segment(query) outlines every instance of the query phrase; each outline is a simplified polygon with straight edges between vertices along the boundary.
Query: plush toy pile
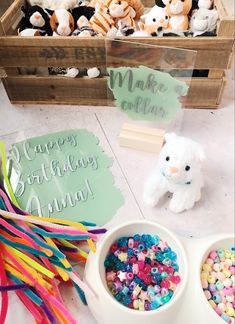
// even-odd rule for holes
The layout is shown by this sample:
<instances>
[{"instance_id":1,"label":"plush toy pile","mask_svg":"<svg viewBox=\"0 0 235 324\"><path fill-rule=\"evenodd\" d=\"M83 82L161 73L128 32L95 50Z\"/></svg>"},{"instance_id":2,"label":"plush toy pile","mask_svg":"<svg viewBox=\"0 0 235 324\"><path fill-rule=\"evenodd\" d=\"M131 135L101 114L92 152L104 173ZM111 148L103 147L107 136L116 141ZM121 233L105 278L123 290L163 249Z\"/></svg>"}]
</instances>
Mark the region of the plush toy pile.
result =
<instances>
[{"instance_id":1,"label":"plush toy pile","mask_svg":"<svg viewBox=\"0 0 235 324\"><path fill-rule=\"evenodd\" d=\"M21 8L24 16L21 21L19 26L18 33L21 36L56 36L93 37L104 36L113 38L123 36L141 37L162 36L210 36L215 35L216 26L218 18L217 10L214 7L213 0L156 0L156 4L153 8L145 10L141 0L92 0L88 3L76 0L28 0L27 6ZM70 77L76 77L79 73L79 69L74 68L49 68L50 74L61 74ZM86 72L90 78L99 76L100 72L97 68L91 68Z\"/></svg>"}]
</instances>

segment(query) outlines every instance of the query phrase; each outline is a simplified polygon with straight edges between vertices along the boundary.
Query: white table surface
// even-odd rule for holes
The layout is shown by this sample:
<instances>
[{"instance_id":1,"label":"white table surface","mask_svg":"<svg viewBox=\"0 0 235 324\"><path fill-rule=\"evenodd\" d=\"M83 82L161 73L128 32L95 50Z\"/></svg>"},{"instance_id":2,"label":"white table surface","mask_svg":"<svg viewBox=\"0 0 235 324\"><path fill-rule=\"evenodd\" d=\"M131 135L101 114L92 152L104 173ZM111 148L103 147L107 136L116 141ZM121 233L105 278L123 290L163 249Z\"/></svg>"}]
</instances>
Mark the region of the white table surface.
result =
<instances>
[{"instance_id":1,"label":"white table surface","mask_svg":"<svg viewBox=\"0 0 235 324\"><path fill-rule=\"evenodd\" d=\"M25 136L35 136L67 129L86 128L92 131L99 137L101 145L107 154L113 157L114 163L112 169L116 184L121 190L125 198L125 203L107 226L108 228L125 220L138 219L144 218L155 221L167 227L175 233L187 237L205 237L211 234L220 233L232 233L234 226L234 81L233 74L230 70L228 74L228 81L220 109L216 110L193 109L185 110L181 126L181 134L192 138L202 144L206 152L207 158L204 165L204 172L206 184L201 201L191 210L181 214L173 214L168 209L169 198L166 198L157 208L151 208L144 205L142 198L143 187L146 179L152 171L157 160L157 155L119 147L118 138L122 124L126 120L126 116L115 109L106 107L56 106L29 105L27 106L13 105L9 102L2 84L0 84L0 139L5 141L7 147L15 141L23 140ZM63 292L67 305L80 324L96 324L95 320L90 313L88 307L84 307L73 290L65 288ZM35 322L12 292L10 296L10 304L6 323L30 324Z\"/></svg>"}]
</instances>

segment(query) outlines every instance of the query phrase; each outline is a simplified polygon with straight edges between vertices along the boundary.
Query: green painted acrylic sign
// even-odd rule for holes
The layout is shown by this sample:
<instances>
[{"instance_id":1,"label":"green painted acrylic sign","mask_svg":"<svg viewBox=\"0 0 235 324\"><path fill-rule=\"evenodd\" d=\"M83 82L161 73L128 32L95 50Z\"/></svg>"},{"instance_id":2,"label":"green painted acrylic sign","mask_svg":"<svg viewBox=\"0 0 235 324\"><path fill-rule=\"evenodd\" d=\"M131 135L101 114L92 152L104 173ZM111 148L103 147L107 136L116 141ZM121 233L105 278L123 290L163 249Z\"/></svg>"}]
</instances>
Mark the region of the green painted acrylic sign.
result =
<instances>
[{"instance_id":1,"label":"green painted acrylic sign","mask_svg":"<svg viewBox=\"0 0 235 324\"><path fill-rule=\"evenodd\" d=\"M15 189L15 193L17 200L22 208L35 215L40 215L52 217L57 217L76 221L83 220L92 221L99 225L102 225L109 221L124 201L121 192L114 185L114 178L110 170L113 160L104 154L99 144L98 138L92 133L84 129L80 129L56 133L30 139L14 144L10 152L13 170L17 172L18 180Z\"/></svg>"},{"instance_id":2,"label":"green painted acrylic sign","mask_svg":"<svg viewBox=\"0 0 235 324\"><path fill-rule=\"evenodd\" d=\"M128 115L130 118L138 120L154 120L164 122L171 122L175 117L180 108L181 108L180 97L187 95L188 87L185 82L180 81L172 77L169 73L157 71L144 66L141 66L137 68L124 67L114 68L108 68L109 77L108 80L108 85L114 96L116 106Z\"/></svg>"}]
</instances>

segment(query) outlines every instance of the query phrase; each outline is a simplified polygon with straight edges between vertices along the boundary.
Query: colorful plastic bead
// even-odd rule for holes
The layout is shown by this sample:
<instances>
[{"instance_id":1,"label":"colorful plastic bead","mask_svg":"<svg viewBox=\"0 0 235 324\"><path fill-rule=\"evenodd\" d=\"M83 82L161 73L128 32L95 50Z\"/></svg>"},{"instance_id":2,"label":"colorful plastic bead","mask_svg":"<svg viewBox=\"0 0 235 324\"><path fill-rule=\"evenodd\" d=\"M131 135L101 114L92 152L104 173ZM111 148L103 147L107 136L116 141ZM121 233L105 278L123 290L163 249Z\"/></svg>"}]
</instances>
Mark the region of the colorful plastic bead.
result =
<instances>
[{"instance_id":1,"label":"colorful plastic bead","mask_svg":"<svg viewBox=\"0 0 235 324\"><path fill-rule=\"evenodd\" d=\"M208 257L205 262L202 266L201 275L201 283L206 297L209 303L214 309L217 314L226 322L230 324L235 324L235 310L234 291L235 293L234 284L234 275L235 271L234 254L235 249L234 247L229 250L218 249L217 251L211 251Z\"/></svg>"},{"instance_id":2,"label":"colorful plastic bead","mask_svg":"<svg viewBox=\"0 0 235 324\"><path fill-rule=\"evenodd\" d=\"M116 300L128 308L144 311L156 309L169 302L172 297L177 286L180 282L179 266L177 262L177 255L167 244L167 242L161 240L157 235L153 236L148 234L136 234L131 237L120 237L115 243L111 245L109 252L104 262L106 273L107 286Z\"/></svg>"},{"instance_id":3,"label":"colorful plastic bead","mask_svg":"<svg viewBox=\"0 0 235 324\"><path fill-rule=\"evenodd\" d=\"M222 300L221 296L218 294L214 294L213 297L213 301L217 304L219 304Z\"/></svg>"},{"instance_id":4,"label":"colorful plastic bead","mask_svg":"<svg viewBox=\"0 0 235 324\"><path fill-rule=\"evenodd\" d=\"M221 316L222 319L228 323L230 323L230 318L227 314L223 313Z\"/></svg>"}]
</instances>

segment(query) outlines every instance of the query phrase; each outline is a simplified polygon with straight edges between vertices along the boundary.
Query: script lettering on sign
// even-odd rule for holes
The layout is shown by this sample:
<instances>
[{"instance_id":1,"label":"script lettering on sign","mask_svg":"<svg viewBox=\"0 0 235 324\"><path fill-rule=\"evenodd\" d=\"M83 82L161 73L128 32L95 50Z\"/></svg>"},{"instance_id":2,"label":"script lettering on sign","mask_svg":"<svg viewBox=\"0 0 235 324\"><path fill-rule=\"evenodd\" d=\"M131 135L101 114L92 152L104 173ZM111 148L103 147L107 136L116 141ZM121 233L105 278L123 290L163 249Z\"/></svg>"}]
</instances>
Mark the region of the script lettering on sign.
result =
<instances>
[{"instance_id":1,"label":"script lettering on sign","mask_svg":"<svg viewBox=\"0 0 235 324\"><path fill-rule=\"evenodd\" d=\"M12 171L11 179L16 177L17 181L13 185L16 198L19 204L22 208L35 215L64 218L76 221L86 219L102 225L109 221L118 209L123 203L123 198L120 191L114 185L114 180L110 168L113 162L112 159L105 155L99 145L99 140L90 132L84 129L57 133L29 139L13 145L10 151L10 159L12 166Z\"/></svg>"},{"instance_id":2,"label":"script lettering on sign","mask_svg":"<svg viewBox=\"0 0 235 324\"><path fill-rule=\"evenodd\" d=\"M157 71L147 67L141 66L137 68L122 67L116 68L108 68L109 77L108 82L109 89L111 90L115 99L115 103L118 108L127 113L129 117L139 120L155 120L163 122L169 122L173 120L181 106L180 98L187 95L188 87L185 82L177 80L178 79L172 77L169 73Z\"/></svg>"}]
</instances>

